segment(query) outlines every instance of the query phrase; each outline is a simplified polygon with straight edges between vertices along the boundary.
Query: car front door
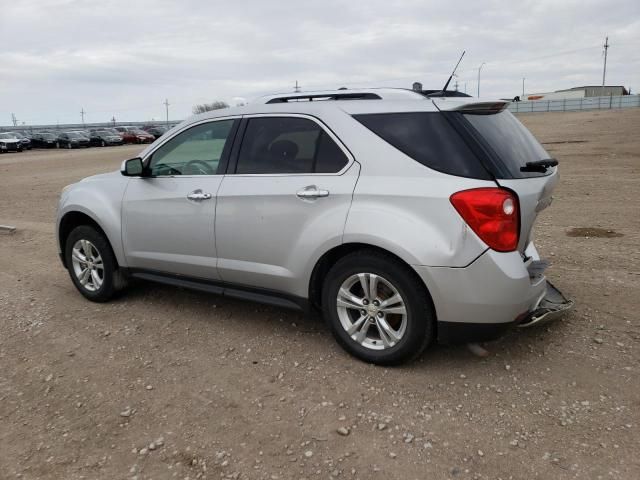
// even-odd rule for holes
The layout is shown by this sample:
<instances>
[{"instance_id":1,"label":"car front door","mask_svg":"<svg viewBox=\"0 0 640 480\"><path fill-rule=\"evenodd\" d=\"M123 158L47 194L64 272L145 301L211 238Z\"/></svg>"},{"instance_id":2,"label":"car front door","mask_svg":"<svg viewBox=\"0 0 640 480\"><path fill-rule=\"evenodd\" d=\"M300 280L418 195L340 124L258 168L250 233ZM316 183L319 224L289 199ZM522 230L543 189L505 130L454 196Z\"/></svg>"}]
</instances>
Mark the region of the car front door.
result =
<instances>
[{"instance_id":1,"label":"car front door","mask_svg":"<svg viewBox=\"0 0 640 480\"><path fill-rule=\"evenodd\" d=\"M224 167L239 120L231 118L206 121L187 128L166 141L144 159L145 176L131 179L127 187L123 200L122 229L123 243L129 268L156 271L214 280L218 278L216 267L215 226L216 195L223 177L218 171Z\"/></svg>"},{"instance_id":2,"label":"car front door","mask_svg":"<svg viewBox=\"0 0 640 480\"><path fill-rule=\"evenodd\" d=\"M262 115L245 118L237 136L242 136L241 146L234 148L229 172L225 177L219 190L216 217L216 241L218 256L218 270L223 281L287 293L297 296L306 297L308 283L305 275L320 253L342 243L342 233L359 172L359 165L331 132L316 119L300 115Z\"/></svg>"}]
</instances>

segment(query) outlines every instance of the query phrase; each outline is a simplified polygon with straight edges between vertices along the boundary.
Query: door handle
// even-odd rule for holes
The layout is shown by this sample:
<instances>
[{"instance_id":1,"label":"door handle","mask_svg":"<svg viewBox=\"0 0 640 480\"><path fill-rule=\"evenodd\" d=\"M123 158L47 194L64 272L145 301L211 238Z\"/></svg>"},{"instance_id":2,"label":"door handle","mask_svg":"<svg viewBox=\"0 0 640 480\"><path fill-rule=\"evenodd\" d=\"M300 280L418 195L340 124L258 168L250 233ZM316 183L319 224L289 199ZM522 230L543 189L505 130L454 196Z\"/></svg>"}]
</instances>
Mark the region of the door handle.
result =
<instances>
[{"instance_id":1,"label":"door handle","mask_svg":"<svg viewBox=\"0 0 640 480\"><path fill-rule=\"evenodd\" d=\"M304 199L313 199L318 198L325 197L329 196L329 191L324 189L318 189L318 186L312 185L299 190L296 194L299 198Z\"/></svg>"},{"instance_id":2,"label":"door handle","mask_svg":"<svg viewBox=\"0 0 640 480\"><path fill-rule=\"evenodd\" d=\"M201 189L197 189L187 195L188 200L196 201L207 200L212 198L212 194L203 192Z\"/></svg>"}]
</instances>

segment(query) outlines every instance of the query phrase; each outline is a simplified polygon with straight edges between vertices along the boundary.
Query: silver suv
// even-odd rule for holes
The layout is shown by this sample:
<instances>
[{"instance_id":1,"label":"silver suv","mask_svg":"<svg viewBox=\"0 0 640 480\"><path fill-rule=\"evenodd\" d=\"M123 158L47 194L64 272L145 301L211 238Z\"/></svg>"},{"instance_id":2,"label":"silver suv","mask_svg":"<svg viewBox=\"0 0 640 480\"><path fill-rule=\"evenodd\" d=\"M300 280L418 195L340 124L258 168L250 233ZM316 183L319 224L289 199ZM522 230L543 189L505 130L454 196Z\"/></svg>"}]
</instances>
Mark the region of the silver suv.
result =
<instances>
[{"instance_id":1,"label":"silver suv","mask_svg":"<svg viewBox=\"0 0 640 480\"><path fill-rule=\"evenodd\" d=\"M418 356L433 340L450 343L491 340L513 325L530 325L554 318L572 305L544 279L544 267L531 238L536 215L551 203L551 193L558 180L556 163L525 127L505 109L507 103L466 98L429 98L411 91L387 89L333 91L270 96L246 106L200 114L181 123L135 158L125 161L120 171L91 177L63 189L58 211L57 232L60 256L78 290L91 301L109 301L132 277L286 307L320 309L337 341L350 353L368 362L394 365Z\"/></svg>"}]
</instances>

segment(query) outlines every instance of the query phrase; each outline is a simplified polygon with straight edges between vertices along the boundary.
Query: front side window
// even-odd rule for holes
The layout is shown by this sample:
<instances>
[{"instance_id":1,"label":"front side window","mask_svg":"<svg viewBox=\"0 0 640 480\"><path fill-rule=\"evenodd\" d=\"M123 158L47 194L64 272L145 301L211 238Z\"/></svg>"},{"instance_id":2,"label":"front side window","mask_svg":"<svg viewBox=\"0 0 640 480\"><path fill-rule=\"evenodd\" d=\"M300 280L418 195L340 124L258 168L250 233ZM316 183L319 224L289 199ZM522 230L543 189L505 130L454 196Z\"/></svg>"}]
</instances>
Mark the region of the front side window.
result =
<instances>
[{"instance_id":1,"label":"front side window","mask_svg":"<svg viewBox=\"0 0 640 480\"><path fill-rule=\"evenodd\" d=\"M152 176L197 175L213 175L217 173L220 160L234 122L233 119L211 122L195 126L179 134L170 140L153 153L149 166Z\"/></svg>"},{"instance_id":2,"label":"front side window","mask_svg":"<svg viewBox=\"0 0 640 480\"><path fill-rule=\"evenodd\" d=\"M262 118L252 118L248 122L239 154L236 174L290 174L337 173L348 163L348 159L331 137L316 123L308 119L293 117L266 117Z\"/></svg>"}]
</instances>

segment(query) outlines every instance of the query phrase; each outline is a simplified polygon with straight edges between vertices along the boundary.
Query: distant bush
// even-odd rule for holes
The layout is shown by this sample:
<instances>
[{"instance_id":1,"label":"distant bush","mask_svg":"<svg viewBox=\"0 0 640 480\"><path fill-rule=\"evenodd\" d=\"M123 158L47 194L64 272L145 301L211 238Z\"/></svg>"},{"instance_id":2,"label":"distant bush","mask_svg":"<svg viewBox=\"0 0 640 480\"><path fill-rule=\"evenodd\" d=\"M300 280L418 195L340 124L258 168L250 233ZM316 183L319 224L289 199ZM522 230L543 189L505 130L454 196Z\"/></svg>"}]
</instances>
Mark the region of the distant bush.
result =
<instances>
[{"instance_id":1,"label":"distant bush","mask_svg":"<svg viewBox=\"0 0 640 480\"><path fill-rule=\"evenodd\" d=\"M222 101L214 101L214 102L207 104L208 103L195 105L192 110L194 114L204 113L209 111L227 108L230 106L226 102Z\"/></svg>"}]
</instances>

